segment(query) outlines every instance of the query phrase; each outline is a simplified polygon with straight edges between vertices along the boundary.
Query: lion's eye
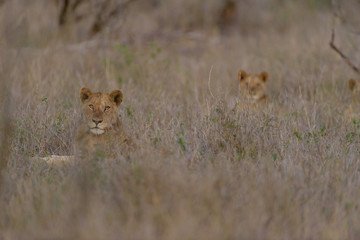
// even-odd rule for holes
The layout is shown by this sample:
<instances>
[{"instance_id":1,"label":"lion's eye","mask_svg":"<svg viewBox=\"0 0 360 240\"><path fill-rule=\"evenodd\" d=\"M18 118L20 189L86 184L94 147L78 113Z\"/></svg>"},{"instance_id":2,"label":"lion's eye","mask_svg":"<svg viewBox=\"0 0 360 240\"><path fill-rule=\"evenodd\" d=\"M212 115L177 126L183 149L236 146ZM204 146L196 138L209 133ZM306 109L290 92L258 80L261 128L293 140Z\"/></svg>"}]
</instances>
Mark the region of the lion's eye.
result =
<instances>
[{"instance_id":1,"label":"lion's eye","mask_svg":"<svg viewBox=\"0 0 360 240\"><path fill-rule=\"evenodd\" d=\"M104 112L109 110L110 108L110 106L106 106L104 110Z\"/></svg>"},{"instance_id":2,"label":"lion's eye","mask_svg":"<svg viewBox=\"0 0 360 240\"><path fill-rule=\"evenodd\" d=\"M92 112L94 110L94 106L91 104L90 103L89 107L91 110Z\"/></svg>"}]
</instances>

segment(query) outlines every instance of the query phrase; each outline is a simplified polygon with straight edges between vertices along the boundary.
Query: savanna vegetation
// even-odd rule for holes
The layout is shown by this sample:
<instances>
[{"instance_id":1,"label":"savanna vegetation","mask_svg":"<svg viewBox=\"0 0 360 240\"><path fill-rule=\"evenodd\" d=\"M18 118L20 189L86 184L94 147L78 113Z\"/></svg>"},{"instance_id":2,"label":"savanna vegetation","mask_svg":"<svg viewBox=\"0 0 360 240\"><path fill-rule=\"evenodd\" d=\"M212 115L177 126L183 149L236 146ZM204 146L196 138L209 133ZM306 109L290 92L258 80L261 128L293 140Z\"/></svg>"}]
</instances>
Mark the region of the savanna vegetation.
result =
<instances>
[{"instance_id":1,"label":"savanna vegetation","mask_svg":"<svg viewBox=\"0 0 360 240\"><path fill-rule=\"evenodd\" d=\"M256 1L184 0L77 1L19 0L1 0L0 8L0 239L224 239L315 240L360 239L360 100L349 91L348 79L360 79L329 45L332 26L335 18L336 43L353 63L358 63L360 58L359 18L360 2L355 0L344 1L334 10L330 0L260 0ZM34 159L51 155L72 155L75 131L82 119L79 95L81 87L108 92L120 88L125 96L118 112L126 129L136 143L137 149L128 156L110 157L102 153L67 167L56 167ZM267 83L268 107L257 111L236 111L234 107L240 96L237 74L240 69L257 75L266 70L269 75Z\"/></svg>"}]
</instances>

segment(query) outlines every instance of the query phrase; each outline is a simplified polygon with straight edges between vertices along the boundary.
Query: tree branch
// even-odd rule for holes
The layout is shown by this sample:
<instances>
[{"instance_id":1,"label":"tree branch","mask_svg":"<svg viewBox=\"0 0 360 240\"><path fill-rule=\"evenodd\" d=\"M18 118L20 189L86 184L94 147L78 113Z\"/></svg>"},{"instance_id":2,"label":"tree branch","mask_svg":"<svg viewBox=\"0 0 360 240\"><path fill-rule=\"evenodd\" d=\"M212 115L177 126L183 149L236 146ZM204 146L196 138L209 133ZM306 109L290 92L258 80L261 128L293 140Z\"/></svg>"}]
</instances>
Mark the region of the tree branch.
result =
<instances>
[{"instance_id":1,"label":"tree branch","mask_svg":"<svg viewBox=\"0 0 360 240\"><path fill-rule=\"evenodd\" d=\"M333 3L333 19L331 35L331 39L329 44L331 48L332 49L344 60L347 65L351 67L351 69L355 71L358 74L360 74L360 69L352 63L350 59L335 45L335 26L336 18L338 15L334 9L335 7Z\"/></svg>"},{"instance_id":2,"label":"tree branch","mask_svg":"<svg viewBox=\"0 0 360 240\"><path fill-rule=\"evenodd\" d=\"M108 3L110 2L104 2L102 6L101 5L101 10L99 11L93 24L90 30L90 31L89 35L92 36L96 35L99 32L104 28L111 19L115 17L129 5L136 0L129 0L125 2L119 4L114 8L106 15L103 15L103 14L106 10L108 7Z\"/></svg>"},{"instance_id":3,"label":"tree branch","mask_svg":"<svg viewBox=\"0 0 360 240\"><path fill-rule=\"evenodd\" d=\"M58 24L61 26L65 25L68 11L69 4L69 0L64 0L62 4L61 11L60 9L60 14L58 20Z\"/></svg>"}]
</instances>

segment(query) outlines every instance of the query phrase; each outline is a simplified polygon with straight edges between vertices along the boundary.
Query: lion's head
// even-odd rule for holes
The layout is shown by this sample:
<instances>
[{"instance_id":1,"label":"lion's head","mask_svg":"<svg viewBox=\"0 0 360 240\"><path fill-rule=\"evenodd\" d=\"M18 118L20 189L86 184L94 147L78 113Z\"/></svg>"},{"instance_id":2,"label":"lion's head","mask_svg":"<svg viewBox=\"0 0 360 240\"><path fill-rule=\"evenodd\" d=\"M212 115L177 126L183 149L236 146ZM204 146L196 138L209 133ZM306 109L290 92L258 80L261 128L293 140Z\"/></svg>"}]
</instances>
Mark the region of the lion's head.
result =
<instances>
[{"instance_id":1,"label":"lion's head","mask_svg":"<svg viewBox=\"0 0 360 240\"><path fill-rule=\"evenodd\" d=\"M354 79L350 79L348 82L349 89L355 94L356 93L360 93L360 84Z\"/></svg>"},{"instance_id":2,"label":"lion's head","mask_svg":"<svg viewBox=\"0 0 360 240\"><path fill-rule=\"evenodd\" d=\"M266 72L262 72L261 74L257 75L251 75L242 70L241 69L238 73L238 79L240 83L240 89L242 94L247 98L256 101L260 100L265 97L266 97L265 92L266 83L268 79L268 73Z\"/></svg>"},{"instance_id":3,"label":"lion's head","mask_svg":"<svg viewBox=\"0 0 360 240\"><path fill-rule=\"evenodd\" d=\"M82 88L80 92L80 97L82 104L83 111L86 118L87 124L89 128L91 133L98 135L103 134L107 130L113 128L116 124L118 120L117 109L121 103L123 98L123 93L119 90L113 91L109 94L97 92L95 93L91 92L91 90L87 88Z\"/></svg>"}]
</instances>

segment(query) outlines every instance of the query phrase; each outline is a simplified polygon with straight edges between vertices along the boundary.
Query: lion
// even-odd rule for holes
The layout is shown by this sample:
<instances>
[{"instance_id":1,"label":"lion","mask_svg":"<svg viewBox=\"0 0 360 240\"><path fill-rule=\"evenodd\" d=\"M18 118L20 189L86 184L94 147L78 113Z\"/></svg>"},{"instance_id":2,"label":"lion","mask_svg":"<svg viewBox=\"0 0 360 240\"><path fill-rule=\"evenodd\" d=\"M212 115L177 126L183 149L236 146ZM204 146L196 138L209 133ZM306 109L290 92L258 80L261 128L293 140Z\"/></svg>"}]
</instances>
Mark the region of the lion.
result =
<instances>
[{"instance_id":1,"label":"lion","mask_svg":"<svg viewBox=\"0 0 360 240\"><path fill-rule=\"evenodd\" d=\"M58 166L65 166L74 163L74 160L79 158L105 156L116 156L114 150L120 149L122 154L127 153L134 148L134 144L124 129L117 113L118 108L122 102L123 96L122 92L119 90L113 90L110 94L98 92L94 93L89 88L82 88L80 92L80 97L83 112L86 122L77 128L75 140L75 155L69 156L62 156L54 155L37 158L31 158L35 161L45 162L49 165Z\"/></svg>"},{"instance_id":2,"label":"lion","mask_svg":"<svg viewBox=\"0 0 360 240\"><path fill-rule=\"evenodd\" d=\"M81 156L85 154L92 154L100 152L109 153L117 147L124 149L125 146L133 147L133 143L124 128L119 118L117 111L118 108L122 102L123 98L123 93L119 90L115 90L108 94L106 93L97 92L93 93L89 88L82 88L80 92L80 98L82 105L83 114L86 122L78 127L75 140L75 153Z\"/></svg>"},{"instance_id":3,"label":"lion","mask_svg":"<svg viewBox=\"0 0 360 240\"><path fill-rule=\"evenodd\" d=\"M352 93L355 94L359 94L360 92L360 86L355 79L350 79L348 82L348 86Z\"/></svg>"},{"instance_id":4,"label":"lion","mask_svg":"<svg viewBox=\"0 0 360 240\"><path fill-rule=\"evenodd\" d=\"M352 94L352 97L351 102L347 108L345 109L344 114L347 120L351 121L352 120L359 117L358 114L355 113L354 108L358 108L359 107L360 95L360 84L354 79L350 79L348 82L348 86Z\"/></svg>"},{"instance_id":5,"label":"lion","mask_svg":"<svg viewBox=\"0 0 360 240\"><path fill-rule=\"evenodd\" d=\"M253 74L247 74L245 71L241 70L238 73L238 79L240 86L240 91L242 96L241 100L242 102L238 104L238 108L242 110L246 107L250 109L257 108L261 106L267 105L268 101L268 97L266 93L266 85L269 76L267 72L263 72L259 75Z\"/></svg>"}]
</instances>

